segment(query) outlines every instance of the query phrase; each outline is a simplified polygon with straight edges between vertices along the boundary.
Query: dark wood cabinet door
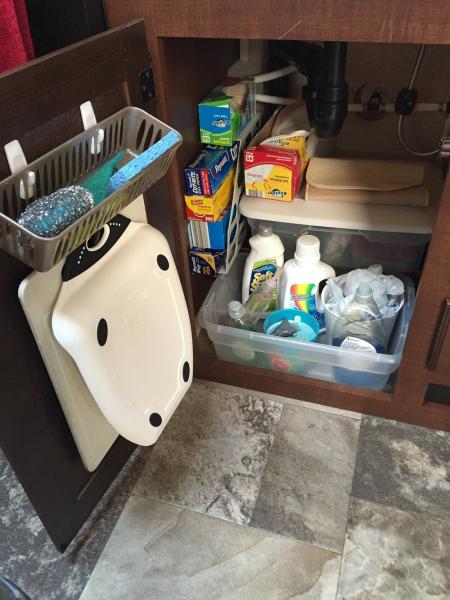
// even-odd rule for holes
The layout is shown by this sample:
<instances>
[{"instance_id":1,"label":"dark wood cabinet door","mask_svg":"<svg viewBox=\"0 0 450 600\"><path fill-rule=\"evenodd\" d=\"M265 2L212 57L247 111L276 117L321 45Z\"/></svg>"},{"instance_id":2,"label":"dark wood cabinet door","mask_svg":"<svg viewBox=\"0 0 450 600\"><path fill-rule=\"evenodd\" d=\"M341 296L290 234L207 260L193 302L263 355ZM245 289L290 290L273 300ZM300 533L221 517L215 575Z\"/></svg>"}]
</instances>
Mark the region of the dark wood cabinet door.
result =
<instances>
[{"instance_id":1,"label":"dark wood cabinet door","mask_svg":"<svg viewBox=\"0 0 450 600\"><path fill-rule=\"evenodd\" d=\"M30 269L0 250L0 346L3 352L0 361L2 413L0 421L0 445L57 548L63 551L74 536L116 476L134 449L134 445L119 437L96 471L89 473L83 465L36 344L17 297L19 283L30 273ZM152 111L153 105L143 103L139 75L150 63L143 22L134 23L94 37L35 61L24 67L0 76L0 142L1 146L14 139L19 139L29 162L83 130L78 106L90 98L99 121L130 103ZM5 157L0 151L0 179L9 175Z\"/></svg>"},{"instance_id":2,"label":"dark wood cabinet door","mask_svg":"<svg viewBox=\"0 0 450 600\"><path fill-rule=\"evenodd\" d=\"M432 238L427 255L418 291L415 310L409 331L404 354L394 395L394 401L403 404L406 411L418 413L422 411L427 423L436 428L448 429L450 418L450 409L441 402L432 398L440 398L444 395L450 395L450 312L449 304L450 294L450 175L447 176L438 211ZM433 389L442 390L438 393L430 390L430 386L441 386Z\"/></svg>"},{"instance_id":3,"label":"dark wood cabinet door","mask_svg":"<svg viewBox=\"0 0 450 600\"><path fill-rule=\"evenodd\" d=\"M450 377L450 296L443 301L442 313L434 337L428 360L428 368L433 371L437 371L445 377L446 375Z\"/></svg>"}]
</instances>

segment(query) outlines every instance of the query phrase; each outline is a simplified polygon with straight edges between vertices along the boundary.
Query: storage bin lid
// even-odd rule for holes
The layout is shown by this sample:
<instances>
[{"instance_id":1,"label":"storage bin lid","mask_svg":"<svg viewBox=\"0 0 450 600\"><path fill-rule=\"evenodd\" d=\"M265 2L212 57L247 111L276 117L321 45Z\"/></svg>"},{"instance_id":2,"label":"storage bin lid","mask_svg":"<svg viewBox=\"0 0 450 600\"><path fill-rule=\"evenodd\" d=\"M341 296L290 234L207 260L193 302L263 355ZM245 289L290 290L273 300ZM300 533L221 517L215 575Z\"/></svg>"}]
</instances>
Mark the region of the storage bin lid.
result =
<instances>
[{"instance_id":1,"label":"storage bin lid","mask_svg":"<svg viewBox=\"0 0 450 600\"><path fill-rule=\"evenodd\" d=\"M442 191L442 175L440 169L433 165L426 166L428 184L430 188L429 206L425 208L421 207L374 205L347 203L335 203L304 200L305 187L301 188L297 197L291 202L283 202L243 196L239 206L241 214L250 219L323 227L331 227L345 229L420 234L430 235L433 229L437 207Z\"/></svg>"}]
</instances>

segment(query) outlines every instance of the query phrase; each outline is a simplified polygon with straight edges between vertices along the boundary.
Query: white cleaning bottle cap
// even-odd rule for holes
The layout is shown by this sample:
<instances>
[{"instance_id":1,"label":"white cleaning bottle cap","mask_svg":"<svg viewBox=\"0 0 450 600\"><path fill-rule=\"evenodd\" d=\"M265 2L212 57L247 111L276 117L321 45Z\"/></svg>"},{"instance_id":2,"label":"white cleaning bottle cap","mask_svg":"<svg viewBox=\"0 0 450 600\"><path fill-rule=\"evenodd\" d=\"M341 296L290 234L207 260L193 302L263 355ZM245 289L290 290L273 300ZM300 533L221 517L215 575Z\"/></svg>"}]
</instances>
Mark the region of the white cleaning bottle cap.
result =
<instances>
[{"instance_id":1,"label":"white cleaning bottle cap","mask_svg":"<svg viewBox=\"0 0 450 600\"><path fill-rule=\"evenodd\" d=\"M271 236L273 232L272 225L269 223L260 222L258 223L257 232L261 237L269 237Z\"/></svg>"},{"instance_id":2,"label":"white cleaning bottle cap","mask_svg":"<svg viewBox=\"0 0 450 600\"><path fill-rule=\"evenodd\" d=\"M228 304L228 312L230 317L236 319L238 319L242 317L245 313L246 312L244 307L241 302L237 301L230 301Z\"/></svg>"},{"instance_id":3,"label":"white cleaning bottle cap","mask_svg":"<svg viewBox=\"0 0 450 600\"><path fill-rule=\"evenodd\" d=\"M301 236L297 239L296 246L295 256L296 261L303 261L314 262L320 260L320 240L315 236L306 234Z\"/></svg>"},{"instance_id":4,"label":"white cleaning bottle cap","mask_svg":"<svg viewBox=\"0 0 450 600\"><path fill-rule=\"evenodd\" d=\"M355 297L363 300L371 298L373 296L373 292L372 288L369 283L365 282L360 282L357 288L355 293Z\"/></svg>"}]
</instances>

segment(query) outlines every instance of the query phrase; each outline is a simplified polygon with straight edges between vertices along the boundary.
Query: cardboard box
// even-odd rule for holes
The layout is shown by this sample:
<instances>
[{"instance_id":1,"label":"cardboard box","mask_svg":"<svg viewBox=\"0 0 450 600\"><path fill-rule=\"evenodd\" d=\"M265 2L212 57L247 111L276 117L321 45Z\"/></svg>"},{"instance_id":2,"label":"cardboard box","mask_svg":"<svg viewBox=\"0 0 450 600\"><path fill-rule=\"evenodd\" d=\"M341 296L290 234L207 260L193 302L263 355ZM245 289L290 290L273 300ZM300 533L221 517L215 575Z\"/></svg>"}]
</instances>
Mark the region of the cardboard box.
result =
<instances>
[{"instance_id":1,"label":"cardboard box","mask_svg":"<svg viewBox=\"0 0 450 600\"><path fill-rule=\"evenodd\" d=\"M215 193L236 161L239 150L239 142L237 141L229 148L223 148L216 146L205 146L195 160L190 163L184 170L187 195L211 196Z\"/></svg>"},{"instance_id":2,"label":"cardboard box","mask_svg":"<svg viewBox=\"0 0 450 600\"><path fill-rule=\"evenodd\" d=\"M245 195L272 200L292 201L299 187L308 162L306 151L306 138L300 143L287 135L284 140L279 140L272 145L264 145L264 141L270 138L273 126L276 119L276 114L274 114L252 140L249 146L244 152L244 167L245 189Z\"/></svg>"},{"instance_id":3,"label":"cardboard box","mask_svg":"<svg viewBox=\"0 0 450 600\"><path fill-rule=\"evenodd\" d=\"M227 247L227 236L231 210L230 205L222 214L220 219L211 223L193 220L188 221L188 232L191 249L202 249L225 250Z\"/></svg>"},{"instance_id":4,"label":"cardboard box","mask_svg":"<svg viewBox=\"0 0 450 600\"><path fill-rule=\"evenodd\" d=\"M190 250L189 255L190 263L191 261L192 272L198 274L212 277L216 277L221 267L225 260L226 255L226 251L200 250Z\"/></svg>"},{"instance_id":5,"label":"cardboard box","mask_svg":"<svg viewBox=\"0 0 450 600\"><path fill-rule=\"evenodd\" d=\"M188 220L193 220L209 222L217 221L221 216L223 212L230 202L233 196L234 186L235 168L233 167L225 178L222 184L212 196L197 196L185 195L186 211Z\"/></svg>"},{"instance_id":6,"label":"cardboard box","mask_svg":"<svg viewBox=\"0 0 450 600\"><path fill-rule=\"evenodd\" d=\"M301 179L302 166L298 152L294 150L278 149L263 145L249 148L244 153L244 161L245 191L246 195L265 199L285 201L293 201Z\"/></svg>"},{"instance_id":7,"label":"cardboard box","mask_svg":"<svg viewBox=\"0 0 450 600\"><path fill-rule=\"evenodd\" d=\"M210 144L220 146L231 146L239 133L241 125L244 126L252 116L252 106L253 102L250 82L244 82L238 79L227 79L211 91L208 95L198 106L200 134L200 139L203 144Z\"/></svg>"}]
</instances>

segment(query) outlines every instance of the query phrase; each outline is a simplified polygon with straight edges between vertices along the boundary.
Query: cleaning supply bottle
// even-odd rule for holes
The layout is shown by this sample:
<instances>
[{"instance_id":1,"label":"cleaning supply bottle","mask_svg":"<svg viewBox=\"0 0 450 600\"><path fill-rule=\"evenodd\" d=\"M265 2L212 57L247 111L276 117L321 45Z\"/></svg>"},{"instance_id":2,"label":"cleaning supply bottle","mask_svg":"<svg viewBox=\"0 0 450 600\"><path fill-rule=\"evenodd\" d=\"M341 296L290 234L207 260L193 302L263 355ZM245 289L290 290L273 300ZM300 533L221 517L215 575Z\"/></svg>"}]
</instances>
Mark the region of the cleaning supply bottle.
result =
<instances>
[{"instance_id":1,"label":"cleaning supply bottle","mask_svg":"<svg viewBox=\"0 0 450 600\"><path fill-rule=\"evenodd\" d=\"M374 299L372 287L366 282L361 282L356 289L353 299L346 305L335 325L333 331L333 345L345 348L365 350L371 352L385 353L385 334L383 324L382 316Z\"/></svg>"},{"instance_id":2,"label":"cleaning supply bottle","mask_svg":"<svg viewBox=\"0 0 450 600\"><path fill-rule=\"evenodd\" d=\"M276 302L277 287L280 270L277 267L277 270L273 276L265 280L262 284L248 299L244 307L248 315L253 328L254 328L259 320L266 317L271 310L274 302L274 297ZM276 304L274 308L276 310Z\"/></svg>"},{"instance_id":3,"label":"cleaning supply bottle","mask_svg":"<svg viewBox=\"0 0 450 600\"><path fill-rule=\"evenodd\" d=\"M228 304L228 318L225 324L228 326L246 330L252 330L253 328L251 323L251 319L242 303L238 301L230 301Z\"/></svg>"},{"instance_id":4,"label":"cleaning supply bottle","mask_svg":"<svg viewBox=\"0 0 450 600\"><path fill-rule=\"evenodd\" d=\"M251 250L246 262L244 272L242 287L242 303L245 304L250 295L259 288L262 282L273 277L278 267L282 267L284 263L284 247L279 237L273 233L271 223L262 222L258 224L257 233L249 239ZM276 299L274 298L272 310L275 310Z\"/></svg>"},{"instance_id":5,"label":"cleaning supply bottle","mask_svg":"<svg viewBox=\"0 0 450 600\"><path fill-rule=\"evenodd\" d=\"M248 340L231 336L231 356L230 361L249 364L257 366L263 366L253 347L251 339ZM225 324L230 327L249 331L253 330L253 321L240 301L230 301L228 304L228 318Z\"/></svg>"},{"instance_id":6,"label":"cleaning supply bottle","mask_svg":"<svg viewBox=\"0 0 450 600\"><path fill-rule=\"evenodd\" d=\"M323 306L320 297L321 290L327 279L335 277L335 272L333 268L320 260L320 240L315 236L304 234L297 239L295 257L285 263L280 282L278 300L279 308L296 308L312 315L318 321L321 332L325 330L325 323Z\"/></svg>"}]
</instances>

